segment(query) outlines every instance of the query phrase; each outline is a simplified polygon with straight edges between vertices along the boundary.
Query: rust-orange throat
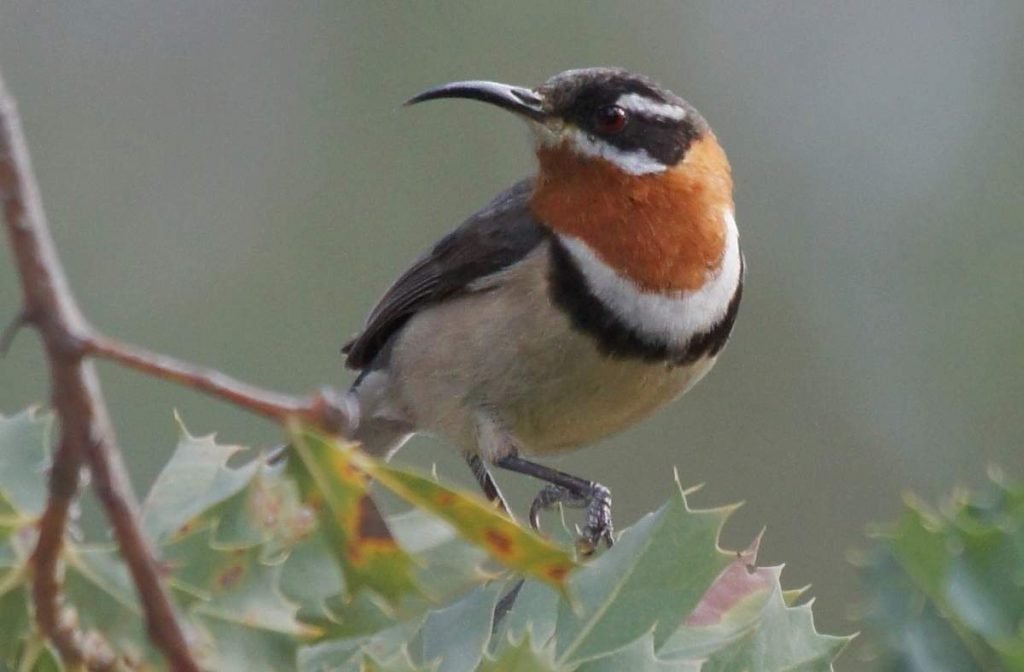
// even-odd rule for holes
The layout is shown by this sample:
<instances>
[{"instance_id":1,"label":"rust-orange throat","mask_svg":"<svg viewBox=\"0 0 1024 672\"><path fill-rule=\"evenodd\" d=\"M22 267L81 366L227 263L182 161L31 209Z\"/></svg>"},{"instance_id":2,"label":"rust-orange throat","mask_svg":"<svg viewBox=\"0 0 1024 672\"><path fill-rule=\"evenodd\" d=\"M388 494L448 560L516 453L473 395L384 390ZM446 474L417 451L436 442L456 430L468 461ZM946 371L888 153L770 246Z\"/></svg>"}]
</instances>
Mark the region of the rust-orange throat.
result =
<instances>
[{"instance_id":1,"label":"rust-orange throat","mask_svg":"<svg viewBox=\"0 0 1024 672\"><path fill-rule=\"evenodd\" d=\"M691 141L680 162L659 172L633 175L604 158L581 155L568 140L555 145L541 144L537 151L540 168L530 206L536 216L556 233L583 241L603 262L644 291L662 293L698 290L723 262L728 221L733 209L731 171L725 154L711 130L705 130Z\"/></svg>"}]
</instances>

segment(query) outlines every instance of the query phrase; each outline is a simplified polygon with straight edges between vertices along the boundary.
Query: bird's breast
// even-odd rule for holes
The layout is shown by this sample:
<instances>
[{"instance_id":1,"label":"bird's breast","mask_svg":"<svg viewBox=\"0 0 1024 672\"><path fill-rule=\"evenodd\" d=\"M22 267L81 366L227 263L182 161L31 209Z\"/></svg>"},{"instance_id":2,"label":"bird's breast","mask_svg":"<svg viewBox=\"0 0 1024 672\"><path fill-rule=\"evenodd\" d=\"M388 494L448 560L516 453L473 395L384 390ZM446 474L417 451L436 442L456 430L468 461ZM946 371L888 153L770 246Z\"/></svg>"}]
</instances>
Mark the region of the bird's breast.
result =
<instances>
[{"instance_id":1,"label":"bird's breast","mask_svg":"<svg viewBox=\"0 0 1024 672\"><path fill-rule=\"evenodd\" d=\"M553 243L550 293L553 301L569 318L575 328L593 339L600 350L610 357L685 365L719 353L726 343L737 315L742 293L743 262L735 226L730 215L723 262L699 289L691 291L648 292L607 265L581 240L558 236Z\"/></svg>"},{"instance_id":2,"label":"bird's breast","mask_svg":"<svg viewBox=\"0 0 1024 672\"><path fill-rule=\"evenodd\" d=\"M551 245L545 245L496 277L485 290L442 303L418 314L397 338L388 373L413 425L449 438L469 452L475 451L478 413L488 412L520 442L525 454L560 452L590 443L636 423L692 386L713 366L713 355L680 366L669 362L609 356L592 335L575 328L566 312L550 300Z\"/></svg>"},{"instance_id":3,"label":"bird's breast","mask_svg":"<svg viewBox=\"0 0 1024 672\"><path fill-rule=\"evenodd\" d=\"M578 241L615 274L630 281L646 294L669 294L700 290L727 258L730 218L733 211L732 184L727 158L716 139L709 133L693 143L681 163L663 172L639 176L626 174L608 161L579 156L565 146L541 147L538 151L540 168L529 207L539 221L565 239Z\"/></svg>"}]
</instances>

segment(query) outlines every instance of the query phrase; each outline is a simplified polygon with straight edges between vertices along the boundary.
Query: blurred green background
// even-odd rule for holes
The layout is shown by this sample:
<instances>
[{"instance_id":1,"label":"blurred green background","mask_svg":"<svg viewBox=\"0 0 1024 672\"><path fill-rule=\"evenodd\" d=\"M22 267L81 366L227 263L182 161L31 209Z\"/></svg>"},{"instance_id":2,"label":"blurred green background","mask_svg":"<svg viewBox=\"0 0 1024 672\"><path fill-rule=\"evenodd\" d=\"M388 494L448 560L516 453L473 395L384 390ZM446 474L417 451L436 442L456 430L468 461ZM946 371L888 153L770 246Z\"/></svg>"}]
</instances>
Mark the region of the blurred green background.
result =
<instances>
[{"instance_id":1,"label":"blurred green background","mask_svg":"<svg viewBox=\"0 0 1024 672\"><path fill-rule=\"evenodd\" d=\"M865 524L894 516L906 489L934 498L956 484L978 483L990 462L1024 475L1024 38L1024 3L756 2L704 3L460 3L203 1L67 2L4 0L0 5L0 65L20 105L52 227L78 297L91 320L113 335L291 392L349 382L337 350L391 280L419 251L533 166L526 133L509 115L466 102L399 110L400 101L427 86L458 78L485 78L532 85L570 66L619 65L648 74L697 105L716 130L732 160L749 285L733 342L713 373L685 399L634 430L558 461L559 466L611 486L621 527L667 498L675 465L684 484L706 484L694 501L707 506L746 500L727 530L725 543L737 547L767 526L762 561L787 564L787 585L813 584L819 626L835 633L852 631L847 614L862 592L846 552L864 545ZM275 427L193 394L103 364L102 378L125 452L141 491L169 453L177 434L171 411L179 408L194 434L218 431L222 440L267 445L280 439ZM45 373L36 340L23 334L0 366L0 412L46 399ZM465 467L438 441L418 437L398 458L465 480ZM0 254L0 315L14 315L19 297L10 259ZM524 504L537 484L507 476L502 482ZM841 668L860 669L855 654Z\"/></svg>"}]
</instances>

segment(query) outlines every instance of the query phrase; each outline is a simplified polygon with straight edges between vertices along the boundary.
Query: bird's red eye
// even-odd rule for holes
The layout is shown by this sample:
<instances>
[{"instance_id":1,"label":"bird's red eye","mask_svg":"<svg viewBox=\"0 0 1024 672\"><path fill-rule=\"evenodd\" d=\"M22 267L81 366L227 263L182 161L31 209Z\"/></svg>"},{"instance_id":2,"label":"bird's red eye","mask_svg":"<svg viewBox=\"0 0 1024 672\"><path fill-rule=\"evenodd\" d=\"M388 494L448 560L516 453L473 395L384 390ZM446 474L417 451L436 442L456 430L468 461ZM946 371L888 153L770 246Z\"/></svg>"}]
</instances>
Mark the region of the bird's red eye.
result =
<instances>
[{"instance_id":1,"label":"bird's red eye","mask_svg":"<svg viewBox=\"0 0 1024 672\"><path fill-rule=\"evenodd\" d=\"M603 135L615 135L622 131L625 127L627 120L627 114L624 109L616 105L609 105L601 108L596 112L594 122L596 131Z\"/></svg>"}]
</instances>

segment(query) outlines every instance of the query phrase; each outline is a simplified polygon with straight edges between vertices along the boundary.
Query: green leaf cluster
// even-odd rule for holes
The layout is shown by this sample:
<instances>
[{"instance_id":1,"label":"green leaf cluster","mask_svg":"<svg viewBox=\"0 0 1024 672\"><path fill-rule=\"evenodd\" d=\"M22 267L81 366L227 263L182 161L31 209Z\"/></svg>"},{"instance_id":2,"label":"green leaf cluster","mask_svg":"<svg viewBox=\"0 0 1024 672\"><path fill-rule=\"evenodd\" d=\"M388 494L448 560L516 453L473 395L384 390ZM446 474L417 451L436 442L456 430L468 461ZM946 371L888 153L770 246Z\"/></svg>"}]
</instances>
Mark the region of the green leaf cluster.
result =
<instances>
[{"instance_id":1,"label":"green leaf cluster","mask_svg":"<svg viewBox=\"0 0 1024 672\"><path fill-rule=\"evenodd\" d=\"M588 561L572 558L571 543L557 544L520 527L478 497L371 459L354 447L296 428L288 451L270 456L182 432L178 446L144 501L141 524L159 558L188 639L203 668L212 670L411 671L571 672L704 670L827 670L847 639L817 634L808 604L792 606L798 594L781 591L778 568L755 568L756 544L742 554L721 551L716 540L732 509L692 510L679 488L662 507L626 530L613 548ZM34 541L36 519L44 504L49 418L28 412L0 421L0 670L60 670L58 661L34 627L29 599L28 557ZM86 638L101 639L119 654L122 669L161 669L162 662L145 637L138 601L124 566L112 544L83 540L72 530L63 555L67 616ZM414 505L408 512L383 517L371 496L371 481ZM508 594L523 582L509 609Z\"/></svg>"},{"instance_id":2,"label":"green leaf cluster","mask_svg":"<svg viewBox=\"0 0 1024 672\"><path fill-rule=\"evenodd\" d=\"M864 560L863 576L871 591L864 617L879 646L880 669L919 672L1024 672L1024 484L1007 482L995 469L985 487L978 492L959 491L936 509L913 497L907 497L904 514L896 524L873 531L878 545Z\"/></svg>"}]
</instances>

